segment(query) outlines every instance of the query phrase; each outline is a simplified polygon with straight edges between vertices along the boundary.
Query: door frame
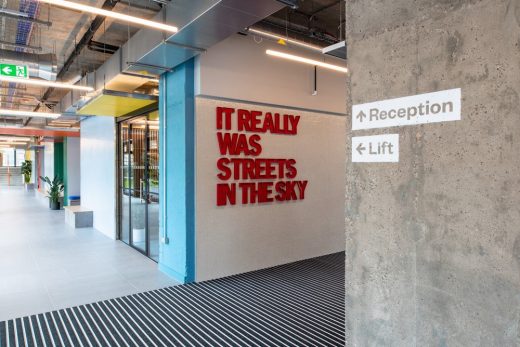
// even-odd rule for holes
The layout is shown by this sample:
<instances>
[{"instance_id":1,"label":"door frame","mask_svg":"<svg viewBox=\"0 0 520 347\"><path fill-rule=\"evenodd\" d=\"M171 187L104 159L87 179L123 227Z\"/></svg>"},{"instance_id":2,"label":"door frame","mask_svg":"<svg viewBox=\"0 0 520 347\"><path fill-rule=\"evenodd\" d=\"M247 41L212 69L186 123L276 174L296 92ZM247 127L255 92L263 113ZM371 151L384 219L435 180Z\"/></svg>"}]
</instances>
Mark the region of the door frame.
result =
<instances>
[{"instance_id":1,"label":"door frame","mask_svg":"<svg viewBox=\"0 0 520 347\"><path fill-rule=\"evenodd\" d=\"M145 219L145 248L144 250L133 245L133 233L129 224L128 244L122 238L122 213L123 185L121 171L121 167L123 160L121 153L122 144L121 133L121 127L123 122L144 116L159 109L157 103L145 108L131 113L125 116L116 118L116 145L117 150L116 161L117 165L116 182L117 195L116 210L116 217L117 239L141 253L154 261L157 261L150 257L150 241L148 207L149 204L146 198ZM146 156L145 157L145 167L144 171L145 177L146 190L148 193L150 188L149 185L150 183L148 178L149 172L149 160L148 156L149 144L149 126L147 123L145 130L145 139L144 143ZM132 205L130 200L129 205L129 223L131 223L131 219ZM129 159L128 166L128 172L131 173L131 162ZM132 199L130 195L128 199Z\"/></svg>"}]
</instances>

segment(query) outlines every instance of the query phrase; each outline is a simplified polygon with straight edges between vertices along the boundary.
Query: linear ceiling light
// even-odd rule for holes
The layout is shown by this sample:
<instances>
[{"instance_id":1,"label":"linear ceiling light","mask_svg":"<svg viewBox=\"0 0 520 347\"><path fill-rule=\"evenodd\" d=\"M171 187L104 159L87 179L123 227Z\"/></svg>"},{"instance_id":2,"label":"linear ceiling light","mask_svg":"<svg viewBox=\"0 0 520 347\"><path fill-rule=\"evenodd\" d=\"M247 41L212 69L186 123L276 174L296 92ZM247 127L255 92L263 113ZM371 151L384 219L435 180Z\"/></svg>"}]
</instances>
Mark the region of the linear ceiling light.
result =
<instances>
[{"instance_id":1,"label":"linear ceiling light","mask_svg":"<svg viewBox=\"0 0 520 347\"><path fill-rule=\"evenodd\" d=\"M310 49L317 51L321 53L322 49L322 48L315 45L310 44L297 40L286 37L269 32L264 31L252 28L249 28L248 31L259 35L269 37L278 40L282 40L295 45Z\"/></svg>"},{"instance_id":2,"label":"linear ceiling light","mask_svg":"<svg viewBox=\"0 0 520 347\"><path fill-rule=\"evenodd\" d=\"M59 113L34 112L29 111L25 111L8 109L0 109L0 115L7 116L31 117L55 118L57 118L61 116L61 114Z\"/></svg>"},{"instance_id":3,"label":"linear ceiling light","mask_svg":"<svg viewBox=\"0 0 520 347\"><path fill-rule=\"evenodd\" d=\"M25 142L0 142L0 145L11 146L25 146L28 144Z\"/></svg>"},{"instance_id":4,"label":"linear ceiling light","mask_svg":"<svg viewBox=\"0 0 520 347\"><path fill-rule=\"evenodd\" d=\"M26 141L31 141L31 138L27 137L0 137L0 141L7 141L12 142L21 141L28 142Z\"/></svg>"},{"instance_id":5,"label":"linear ceiling light","mask_svg":"<svg viewBox=\"0 0 520 347\"><path fill-rule=\"evenodd\" d=\"M348 68L340 66L326 63L311 59L298 56L277 51L271 50L266 50L266 54L277 57L294 61L308 64L334 70L339 72L348 73Z\"/></svg>"},{"instance_id":6,"label":"linear ceiling light","mask_svg":"<svg viewBox=\"0 0 520 347\"><path fill-rule=\"evenodd\" d=\"M158 22L149 20L116 12L110 11L95 7L76 3L64 0L38 0L41 2L46 3L60 7L94 14L111 18L118 20L152 28L173 33L177 32L179 28L172 26Z\"/></svg>"},{"instance_id":7,"label":"linear ceiling light","mask_svg":"<svg viewBox=\"0 0 520 347\"><path fill-rule=\"evenodd\" d=\"M22 84L33 85L38 86L51 87L65 89L69 89L85 91L91 91L95 90L92 87L75 85L64 83L47 81L43 80L18 78L5 76L0 76L0 82L4 81L5 82L10 82Z\"/></svg>"}]
</instances>

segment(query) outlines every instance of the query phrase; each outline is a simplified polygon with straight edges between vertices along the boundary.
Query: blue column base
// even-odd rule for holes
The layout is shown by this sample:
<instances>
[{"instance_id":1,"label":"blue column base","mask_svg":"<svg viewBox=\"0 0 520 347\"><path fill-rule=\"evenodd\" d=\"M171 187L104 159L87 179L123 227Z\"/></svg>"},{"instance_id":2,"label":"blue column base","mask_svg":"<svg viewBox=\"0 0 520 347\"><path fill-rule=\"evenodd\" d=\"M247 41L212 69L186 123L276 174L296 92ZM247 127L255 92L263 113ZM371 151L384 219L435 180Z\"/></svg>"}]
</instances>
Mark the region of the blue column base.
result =
<instances>
[{"instance_id":1,"label":"blue column base","mask_svg":"<svg viewBox=\"0 0 520 347\"><path fill-rule=\"evenodd\" d=\"M183 273L180 273L165 265L160 263L158 266L159 270L164 273L171 277L178 282L182 284L190 283Z\"/></svg>"}]
</instances>

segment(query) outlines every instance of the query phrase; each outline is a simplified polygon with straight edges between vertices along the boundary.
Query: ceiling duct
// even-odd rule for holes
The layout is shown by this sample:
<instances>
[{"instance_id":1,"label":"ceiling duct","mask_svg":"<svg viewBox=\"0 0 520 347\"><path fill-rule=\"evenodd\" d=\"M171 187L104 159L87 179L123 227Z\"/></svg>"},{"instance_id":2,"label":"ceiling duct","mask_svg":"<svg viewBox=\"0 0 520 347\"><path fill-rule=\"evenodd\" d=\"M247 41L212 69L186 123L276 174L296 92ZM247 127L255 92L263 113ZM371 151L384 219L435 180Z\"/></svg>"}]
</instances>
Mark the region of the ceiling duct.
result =
<instances>
[{"instance_id":1,"label":"ceiling duct","mask_svg":"<svg viewBox=\"0 0 520 347\"><path fill-rule=\"evenodd\" d=\"M51 53L43 54L20 52L2 49L0 49L0 58L3 63L10 63L20 65L27 65L28 67L29 76L32 77L43 79L51 81L56 81L57 65L56 55Z\"/></svg>"},{"instance_id":2,"label":"ceiling duct","mask_svg":"<svg viewBox=\"0 0 520 347\"><path fill-rule=\"evenodd\" d=\"M215 44L261 20L284 7L282 3L275 0L239 0L177 0L164 8L155 18L155 20L174 24L179 27L179 31L172 35L165 35L161 32L149 30L142 30L135 34L122 48L122 71L159 75L180 64L199 54Z\"/></svg>"},{"instance_id":3,"label":"ceiling duct","mask_svg":"<svg viewBox=\"0 0 520 347\"><path fill-rule=\"evenodd\" d=\"M293 9L297 9L299 8L298 1L296 0L277 0L280 2L288 6Z\"/></svg>"},{"instance_id":4,"label":"ceiling duct","mask_svg":"<svg viewBox=\"0 0 520 347\"><path fill-rule=\"evenodd\" d=\"M97 90L108 89L120 91L131 92L135 90L137 81L141 85L151 80L156 80L159 75L196 56L213 45L271 15L284 7L282 3L276 0L176 0L163 8L153 19L157 21L174 24L179 27L179 31L172 36L156 30L142 29L131 38L95 72L87 74L84 78L87 85L92 86ZM63 97L56 109L62 112L75 112L83 106L88 98L75 91L71 91Z\"/></svg>"}]
</instances>

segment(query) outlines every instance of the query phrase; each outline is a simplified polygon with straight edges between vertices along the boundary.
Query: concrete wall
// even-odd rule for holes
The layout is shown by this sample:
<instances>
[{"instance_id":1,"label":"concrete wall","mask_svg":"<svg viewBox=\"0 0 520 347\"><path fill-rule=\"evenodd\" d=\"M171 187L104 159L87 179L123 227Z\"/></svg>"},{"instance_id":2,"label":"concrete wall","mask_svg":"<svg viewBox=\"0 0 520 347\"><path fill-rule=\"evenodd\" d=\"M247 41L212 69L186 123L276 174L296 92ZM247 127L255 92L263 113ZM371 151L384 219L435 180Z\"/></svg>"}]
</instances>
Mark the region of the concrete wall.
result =
<instances>
[{"instance_id":1,"label":"concrete wall","mask_svg":"<svg viewBox=\"0 0 520 347\"><path fill-rule=\"evenodd\" d=\"M345 96L346 90L344 74L324 69L318 69L318 95L312 96L314 85L314 67L309 65L297 63L265 55L265 50L273 49L332 63L338 63L337 59L321 55L308 50L297 49L293 47L287 48L271 41L258 39L258 43L250 36L235 35L212 47L197 58L196 71L196 94L236 99L317 110L340 113L345 113Z\"/></svg>"},{"instance_id":2,"label":"concrete wall","mask_svg":"<svg viewBox=\"0 0 520 347\"><path fill-rule=\"evenodd\" d=\"M347 140L347 230L346 288L347 346L520 346L520 169L520 2L515 0L399 1L362 0L347 3L347 31L348 59L351 72L348 82L348 105L401 96L453 88L462 88L462 121L356 132L355 136L399 132L401 144L400 162L396 164L355 164L350 162L350 135Z\"/></svg>"},{"instance_id":3,"label":"concrete wall","mask_svg":"<svg viewBox=\"0 0 520 347\"><path fill-rule=\"evenodd\" d=\"M111 117L91 117L81 122L80 152L81 160L81 183L80 187L81 193L81 205L94 211L94 228L114 239L116 238L116 130L115 119Z\"/></svg>"},{"instance_id":4,"label":"concrete wall","mask_svg":"<svg viewBox=\"0 0 520 347\"><path fill-rule=\"evenodd\" d=\"M345 117L312 112L297 111L286 108L217 100L198 97L196 103L196 280L201 281L269 267L344 250L344 196L345 148L337 145L345 142ZM241 204L241 191L237 188L237 205L217 206L216 187L217 183L251 182L251 179L222 181L217 179L217 159L225 157L231 159L234 155L221 155L217 139L216 108L221 106L267 112L300 115L297 135L288 135L265 133L260 134L262 151L258 157L246 158L272 158L296 160L297 177L253 180L259 182L301 180L308 181L303 200ZM236 122L231 131L238 133Z\"/></svg>"}]
</instances>

